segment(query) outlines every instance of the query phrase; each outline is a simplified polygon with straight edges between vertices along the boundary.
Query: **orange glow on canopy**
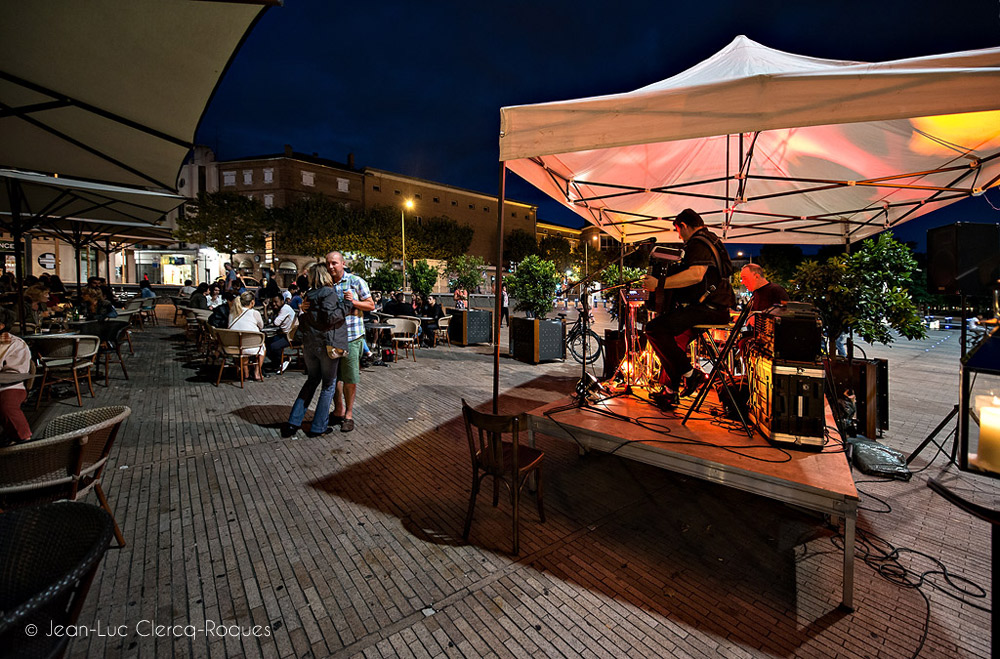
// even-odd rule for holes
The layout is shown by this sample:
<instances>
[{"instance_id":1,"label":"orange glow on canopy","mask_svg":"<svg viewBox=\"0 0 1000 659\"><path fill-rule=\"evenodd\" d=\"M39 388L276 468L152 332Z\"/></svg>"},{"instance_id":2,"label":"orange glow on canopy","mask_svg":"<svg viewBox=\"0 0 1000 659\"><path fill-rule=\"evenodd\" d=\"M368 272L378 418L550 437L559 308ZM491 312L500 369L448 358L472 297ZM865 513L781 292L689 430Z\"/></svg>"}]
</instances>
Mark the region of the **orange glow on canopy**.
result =
<instances>
[{"instance_id":1,"label":"orange glow on canopy","mask_svg":"<svg viewBox=\"0 0 1000 659\"><path fill-rule=\"evenodd\" d=\"M1000 110L980 112L954 114L915 118L910 121L916 130L910 142L910 148L916 152L927 155L942 154L955 154L955 149L948 144L961 149L975 150L1000 147Z\"/></svg>"}]
</instances>

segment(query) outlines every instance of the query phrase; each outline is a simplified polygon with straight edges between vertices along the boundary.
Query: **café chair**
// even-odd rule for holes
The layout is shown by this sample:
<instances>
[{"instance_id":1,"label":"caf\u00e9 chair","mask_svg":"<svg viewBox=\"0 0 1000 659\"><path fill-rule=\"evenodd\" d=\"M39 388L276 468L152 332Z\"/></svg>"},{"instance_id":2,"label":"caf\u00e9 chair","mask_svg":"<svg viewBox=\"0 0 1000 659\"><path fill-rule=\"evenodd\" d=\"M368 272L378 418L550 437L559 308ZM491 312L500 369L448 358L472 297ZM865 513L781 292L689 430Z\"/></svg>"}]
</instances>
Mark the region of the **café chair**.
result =
<instances>
[{"instance_id":1,"label":"caf\u00e9 chair","mask_svg":"<svg viewBox=\"0 0 1000 659\"><path fill-rule=\"evenodd\" d=\"M105 511L86 503L61 502L0 514L0 656L37 657L61 657L74 635L44 633L54 627L69 627L75 625L99 564L107 549L113 532L113 521ZM29 633L32 628L41 632Z\"/></svg>"},{"instance_id":2,"label":"caf\u00e9 chair","mask_svg":"<svg viewBox=\"0 0 1000 659\"><path fill-rule=\"evenodd\" d=\"M451 315L447 315L438 319L438 326L434 332L434 345L436 345L439 338L446 342L450 346L449 326L450 326Z\"/></svg>"},{"instance_id":3,"label":"caf\u00e9 chair","mask_svg":"<svg viewBox=\"0 0 1000 659\"><path fill-rule=\"evenodd\" d=\"M386 324L392 325L391 336L395 351L394 361L398 363L398 354L400 347L411 355L414 361L416 361L415 354L416 333L419 323L408 319L393 317L385 319Z\"/></svg>"},{"instance_id":4,"label":"caf\u00e9 chair","mask_svg":"<svg viewBox=\"0 0 1000 659\"><path fill-rule=\"evenodd\" d=\"M97 356L98 364L103 359L105 375L105 386L109 386L109 366L114 363L120 364L125 380L129 378L121 350L122 343L128 340L129 321L115 318L101 321L98 332L101 342Z\"/></svg>"},{"instance_id":5,"label":"caf\u00e9 chair","mask_svg":"<svg viewBox=\"0 0 1000 659\"><path fill-rule=\"evenodd\" d=\"M532 447L519 445L519 431L528 425L527 415L495 415L476 411L462 399L462 405L473 470L472 489L462 538L468 542L477 496L482 482L486 477L493 477L493 506L497 507L499 498L499 485L502 481L510 492L513 518L513 554L519 554L519 512L521 491L533 473L537 476L536 502L540 521L544 524L542 465L545 453ZM502 440L505 433L511 436L510 442Z\"/></svg>"},{"instance_id":6,"label":"caf\u00e9 chair","mask_svg":"<svg viewBox=\"0 0 1000 659\"><path fill-rule=\"evenodd\" d=\"M243 350L263 348L265 335L260 332L251 332L216 328L215 333L218 344L218 352L222 359L220 365L216 386L219 386L228 359L232 361L238 370L240 379L240 387L244 389L244 360L248 358L257 359L256 351L252 354L245 354Z\"/></svg>"},{"instance_id":7,"label":"caf\u00e9 chair","mask_svg":"<svg viewBox=\"0 0 1000 659\"><path fill-rule=\"evenodd\" d=\"M156 314L156 306L159 298L154 297L148 298L141 298L141 302L139 311L139 315L142 326L146 321L153 325L158 325L158 320Z\"/></svg>"},{"instance_id":8,"label":"caf\u00e9 chair","mask_svg":"<svg viewBox=\"0 0 1000 659\"><path fill-rule=\"evenodd\" d=\"M61 382L73 382L79 406L83 407L80 389L81 370L86 377L91 397L95 396L92 383L92 369L101 341L100 337L92 335L63 335L61 336L38 336L33 339L32 346L39 364L43 370L41 383L35 408L39 407L46 387Z\"/></svg>"},{"instance_id":9,"label":"caf\u00e9 chair","mask_svg":"<svg viewBox=\"0 0 1000 659\"><path fill-rule=\"evenodd\" d=\"M102 487L102 478L112 448L121 426L132 410L126 406L109 406L61 415L49 422L42 433L29 441L0 448L0 510L14 509L62 499L79 500L93 489L101 505L112 517L114 534L120 546L125 546L125 540L116 522Z\"/></svg>"}]
</instances>

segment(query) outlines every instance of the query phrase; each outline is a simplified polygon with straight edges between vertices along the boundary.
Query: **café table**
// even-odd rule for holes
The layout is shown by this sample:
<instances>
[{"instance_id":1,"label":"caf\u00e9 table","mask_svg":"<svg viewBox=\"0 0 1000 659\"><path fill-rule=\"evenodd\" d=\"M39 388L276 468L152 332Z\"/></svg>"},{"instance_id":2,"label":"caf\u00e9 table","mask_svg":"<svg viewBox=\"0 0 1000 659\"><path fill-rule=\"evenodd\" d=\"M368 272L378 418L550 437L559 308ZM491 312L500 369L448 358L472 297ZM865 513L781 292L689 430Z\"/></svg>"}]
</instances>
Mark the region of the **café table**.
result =
<instances>
[{"instance_id":1,"label":"caf\u00e9 table","mask_svg":"<svg viewBox=\"0 0 1000 659\"><path fill-rule=\"evenodd\" d=\"M380 340L384 337L383 332L392 330L394 326L386 323L378 323L366 322L364 325L366 333L370 331L372 332L371 348L375 351L379 351L387 346Z\"/></svg>"},{"instance_id":2,"label":"caf\u00e9 table","mask_svg":"<svg viewBox=\"0 0 1000 659\"><path fill-rule=\"evenodd\" d=\"M29 380L35 378L37 374L33 373L4 372L0 372L0 386L8 386Z\"/></svg>"}]
</instances>

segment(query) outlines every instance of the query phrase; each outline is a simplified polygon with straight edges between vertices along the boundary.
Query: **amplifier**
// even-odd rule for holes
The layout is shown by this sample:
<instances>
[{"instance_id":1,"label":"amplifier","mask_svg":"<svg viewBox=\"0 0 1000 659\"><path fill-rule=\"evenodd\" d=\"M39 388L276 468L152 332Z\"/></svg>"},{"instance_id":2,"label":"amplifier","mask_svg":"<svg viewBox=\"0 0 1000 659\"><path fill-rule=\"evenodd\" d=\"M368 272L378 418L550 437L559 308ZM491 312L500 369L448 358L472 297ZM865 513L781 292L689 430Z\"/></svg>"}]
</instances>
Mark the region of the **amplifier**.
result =
<instances>
[{"instance_id":1,"label":"amplifier","mask_svg":"<svg viewBox=\"0 0 1000 659\"><path fill-rule=\"evenodd\" d=\"M821 450L824 445L826 421L824 391L824 369L820 366L783 362L761 357L754 364L750 386L750 416L764 437L773 444L809 450Z\"/></svg>"},{"instance_id":2,"label":"amplifier","mask_svg":"<svg viewBox=\"0 0 1000 659\"><path fill-rule=\"evenodd\" d=\"M644 289L624 289L624 297L627 302L641 302L647 300L649 293Z\"/></svg>"},{"instance_id":3,"label":"amplifier","mask_svg":"<svg viewBox=\"0 0 1000 659\"><path fill-rule=\"evenodd\" d=\"M808 363L815 363L819 361L822 341L822 326L819 314L812 305L800 303L790 303L776 307L760 315L755 323L762 350L775 360Z\"/></svg>"}]
</instances>

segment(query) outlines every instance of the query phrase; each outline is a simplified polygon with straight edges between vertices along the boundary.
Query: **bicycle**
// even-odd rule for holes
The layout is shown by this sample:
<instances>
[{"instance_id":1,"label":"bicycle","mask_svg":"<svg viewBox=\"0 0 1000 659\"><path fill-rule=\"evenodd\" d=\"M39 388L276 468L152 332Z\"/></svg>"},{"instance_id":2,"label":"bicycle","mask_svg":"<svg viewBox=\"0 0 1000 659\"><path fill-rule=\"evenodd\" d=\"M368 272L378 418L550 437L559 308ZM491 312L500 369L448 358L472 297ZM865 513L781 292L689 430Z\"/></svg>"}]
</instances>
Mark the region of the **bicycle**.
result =
<instances>
[{"instance_id":1,"label":"bicycle","mask_svg":"<svg viewBox=\"0 0 1000 659\"><path fill-rule=\"evenodd\" d=\"M601 356L603 349L603 341L597 333L588 329L585 342L583 312L579 311L576 321L567 328L565 344L570 353L577 362L582 364L584 357L584 347L586 342L586 364L593 364ZM557 315L565 321L567 313L560 313Z\"/></svg>"}]
</instances>

